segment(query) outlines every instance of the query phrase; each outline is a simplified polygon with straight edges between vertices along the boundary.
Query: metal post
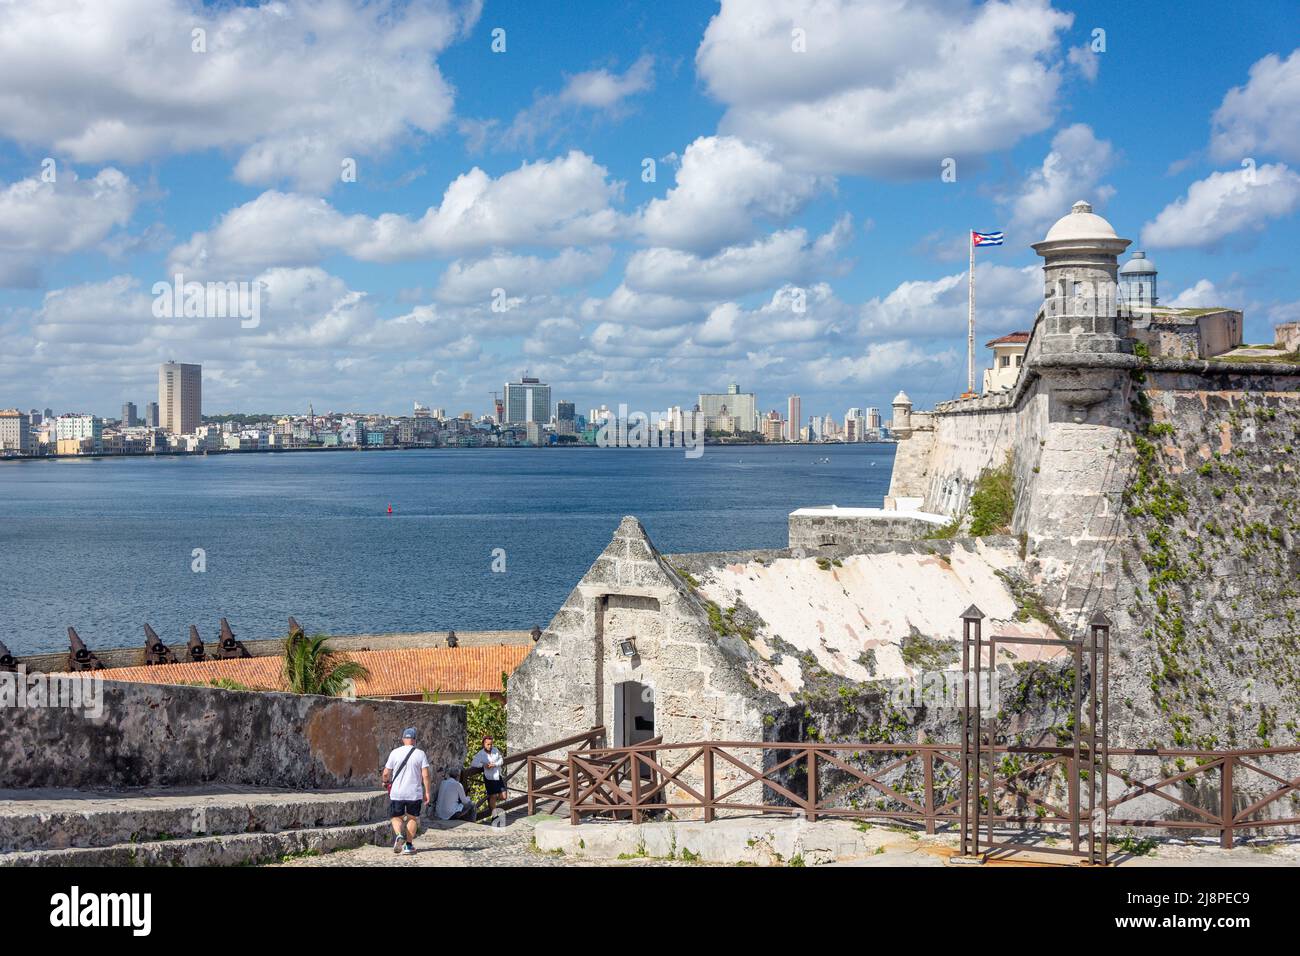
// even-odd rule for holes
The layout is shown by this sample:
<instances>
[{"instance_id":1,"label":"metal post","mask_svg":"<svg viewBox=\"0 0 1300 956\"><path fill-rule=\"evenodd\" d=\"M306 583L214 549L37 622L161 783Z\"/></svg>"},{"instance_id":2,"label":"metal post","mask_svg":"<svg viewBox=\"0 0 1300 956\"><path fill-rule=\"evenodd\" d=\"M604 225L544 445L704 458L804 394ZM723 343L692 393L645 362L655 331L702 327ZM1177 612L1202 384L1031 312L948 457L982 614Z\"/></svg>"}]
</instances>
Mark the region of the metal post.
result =
<instances>
[{"instance_id":1,"label":"metal post","mask_svg":"<svg viewBox=\"0 0 1300 956\"><path fill-rule=\"evenodd\" d=\"M1080 818L1079 779L1081 750L1080 745L1080 725L1082 718L1081 694L1082 690L1082 641L1074 644L1073 653L1074 681L1073 708L1074 723L1073 734L1073 751L1070 766L1070 777L1068 794L1070 803L1070 828L1072 848L1073 852L1078 853L1080 844Z\"/></svg>"},{"instance_id":2,"label":"metal post","mask_svg":"<svg viewBox=\"0 0 1300 956\"><path fill-rule=\"evenodd\" d=\"M961 616L963 623L962 678L962 731L960 815L961 819L961 856L979 855L979 742L980 732L978 708L979 704L979 688L978 684L981 624L984 614L973 604ZM973 649L974 655L976 694L975 707L971 707L970 686L972 681L971 658Z\"/></svg>"},{"instance_id":3,"label":"metal post","mask_svg":"<svg viewBox=\"0 0 1300 956\"><path fill-rule=\"evenodd\" d=\"M992 847L994 843L994 818L996 814L995 791L996 771L995 756L995 729L993 721L983 722L982 702L977 714L977 719L986 729L988 744L988 770L987 803L985 809L987 820L987 846ZM996 636L991 636L989 643L989 678L991 682L996 679ZM977 683L977 700L981 699L982 687ZM980 656L982 662L982 650Z\"/></svg>"},{"instance_id":4,"label":"metal post","mask_svg":"<svg viewBox=\"0 0 1300 956\"><path fill-rule=\"evenodd\" d=\"M1102 631L1103 650L1102 699L1102 731L1101 735L1102 765L1101 797L1102 801L1102 848L1101 861L1103 866L1108 864L1109 776L1109 702L1110 624L1104 615L1100 615L1099 627Z\"/></svg>"},{"instance_id":5,"label":"metal post","mask_svg":"<svg viewBox=\"0 0 1300 956\"><path fill-rule=\"evenodd\" d=\"M961 708L962 728L960 775L961 781L960 824L960 852L962 856L968 855L969 765L969 654L970 621L963 621L962 674L962 704Z\"/></svg>"},{"instance_id":6,"label":"metal post","mask_svg":"<svg viewBox=\"0 0 1300 956\"><path fill-rule=\"evenodd\" d=\"M973 719L974 726L973 755L972 764L974 772L974 784L972 791L974 822L973 845L972 851L977 857L980 853L980 838L979 834L980 824L980 768L982 725L982 716L981 712L982 700L980 684L982 656L981 631L981 623L977 619L974 623L974 685L975 697Z\"/></svg>"},{"instance_id":7,"label":"metal post","mask_svg":"<svg viewBox=\"0 0 1300 956\"><path fill-rule=\"evenodd\" d=\"M1089 726L1088 835L1089 863L1097 863L1096 828L1095 811L1098 764L1097 741L1097 724L1099 683L1098 674L1097 629L1089 627L1089 638L1090 717Z\"/></svg>"}]
</instances>

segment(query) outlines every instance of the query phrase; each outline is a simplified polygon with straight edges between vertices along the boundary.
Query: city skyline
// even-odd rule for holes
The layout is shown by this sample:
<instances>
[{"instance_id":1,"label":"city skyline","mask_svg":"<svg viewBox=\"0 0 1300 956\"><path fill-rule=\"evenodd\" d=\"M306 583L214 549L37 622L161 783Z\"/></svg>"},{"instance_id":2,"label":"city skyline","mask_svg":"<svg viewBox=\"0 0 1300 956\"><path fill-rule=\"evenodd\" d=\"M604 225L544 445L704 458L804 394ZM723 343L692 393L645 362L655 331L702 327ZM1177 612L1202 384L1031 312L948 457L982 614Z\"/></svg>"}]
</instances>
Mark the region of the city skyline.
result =
<instances>
[{"instance_id":1,"label":"city skyline","mask_svg":"<svg viewBox=\"0 0 1300 956\"><path fill-rule=\"evenodd\" d=\"M175 0L125 7L105 0L73 37L19 4L0 11L0 60L9 91L40 109L0 114L0 406L114 409L149 395L157 364L183 352L205 366L204 394L211 409L366 408L395 415L415 399L475 410L526 369L581 406L615 401L649 409L745 380L767 410L797 392L811 410L883 406L901 388L926 406L964 389L967 230L1004 230L1006 245L978 253L977 341L1028 329L1042 294L1031 244L1072 201L1088 199L1160 267L1165 303L1242 309L1250 342L1300 312L1300 282L1288 251L1300 244L1299 52L1275 29L1290 7L1265 1L1228 14L1206 1L1158 31L1102 2L909 3L904 12L876 3L668 5L613 3L579 13L507 3L336 4L355 15L274 17L269 6L190 6ZM229 290L220 307L194 314L170 292L192 282ZM227 35L233 16L252 18L246 41L190 49L195 23L211 38ZM264 82L271 54L296 74L291 87ZM339 95L322 63L355 80ZM953 70L944 49L975 57ZM594 50L571 42L576 34L602 38ZM1187 50L1214 50L1209 71Z\"/></svg>"}]
</instances>

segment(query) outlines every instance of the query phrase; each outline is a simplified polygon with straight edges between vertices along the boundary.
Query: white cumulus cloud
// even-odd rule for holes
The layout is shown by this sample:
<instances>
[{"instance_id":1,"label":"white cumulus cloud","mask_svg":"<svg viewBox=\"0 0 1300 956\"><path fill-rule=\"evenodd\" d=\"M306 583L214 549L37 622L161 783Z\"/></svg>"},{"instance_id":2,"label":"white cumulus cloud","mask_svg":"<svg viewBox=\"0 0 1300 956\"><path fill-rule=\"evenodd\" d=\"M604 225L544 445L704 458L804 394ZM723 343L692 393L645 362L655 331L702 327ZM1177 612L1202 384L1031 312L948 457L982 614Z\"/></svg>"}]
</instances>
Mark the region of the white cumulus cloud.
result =
<instances>
[{"instance_id":1,"label":"white cumulus cloud","mask_svg":"<svg viewBox=\"0 0 1300 956\"><path fill-rule=\"evenodd\" d=\"M1283 163L1215 173L1190 185L1187 194L1167 206L1151 221L1144 225L1141 236L1144 245L1166 248L1205 248L1217 245L1227 236L1237 232L1262 230L1269 220L1285 217L1300 207L1300 176Z\"/></svg>"}]
</instances>

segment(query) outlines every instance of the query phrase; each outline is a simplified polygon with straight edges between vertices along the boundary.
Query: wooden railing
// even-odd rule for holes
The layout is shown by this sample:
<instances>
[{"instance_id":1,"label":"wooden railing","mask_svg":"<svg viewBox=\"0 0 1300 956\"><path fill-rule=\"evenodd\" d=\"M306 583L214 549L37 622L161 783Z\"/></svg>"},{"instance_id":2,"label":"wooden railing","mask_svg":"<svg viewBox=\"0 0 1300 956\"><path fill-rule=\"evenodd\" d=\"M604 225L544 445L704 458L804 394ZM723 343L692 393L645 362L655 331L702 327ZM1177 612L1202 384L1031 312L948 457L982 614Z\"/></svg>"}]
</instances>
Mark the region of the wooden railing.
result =
<instances>
[{"instance_id":1,"label":"wooden railing","mask_svg":"<svg viewBox=\"0 0 1300 956\"><path fill-rule=\"evenodd\" d=\"M789 813L814 821L822 817L890 820L922 825L928 834L960 820L959 744L837 744L774 742L702 742L665 744L658 740L623 748L588 748L563 755L529 757L529 807L546 797L568 808L571 824L593 814L641 821L649 814L666 811L699 813L707 823L720 813ZM1300 777L1289 778L1262 765L1268 760L1300 754L1300 747L1223 751L1111 748L1108 773L1125 786L1104 804L1108 825L1217 832L1224 847L1231 847L1236 831L1298 825L1300 814L1292 809L1268 818L1259 816L1285 798L1300 802ZM1088 765L1086 751L1078 758L1074 748L997 745L978 771L985 788L992 770L997 825L1067 825L1082 789L1062 785ZM1172 816L1142 815L1122 816L1116 811L1146 797L1167 802ZM1211 809L1169 791L1203 782L1214 788ZM1125 767L1148 759L1160 762L1155 774L1140 774ZM745 753L759 754L757 766Z\"/></svg>"},{"instance_id":2,"label":"wooden railing","mask_svg":"<svg viewBox=\"0 0 1300 956\"><path fill-rule=\"evenodd\" d=\"M535 812L536 802L546 796L546 788L553 787L557 780L567 782L566 760L570 751L582 751L604 746L607 742L606 729L602 726L596 726L586 731L530 749L509 754L504 760L502 778L505 783L507 794L515 794L498 803L498 808L507 811L528 804L530 815ZM538 767L544 772L539 776L536 771ZM520 774L526 774L526 778L520 779Z\"/></svg>"}]
</instances>

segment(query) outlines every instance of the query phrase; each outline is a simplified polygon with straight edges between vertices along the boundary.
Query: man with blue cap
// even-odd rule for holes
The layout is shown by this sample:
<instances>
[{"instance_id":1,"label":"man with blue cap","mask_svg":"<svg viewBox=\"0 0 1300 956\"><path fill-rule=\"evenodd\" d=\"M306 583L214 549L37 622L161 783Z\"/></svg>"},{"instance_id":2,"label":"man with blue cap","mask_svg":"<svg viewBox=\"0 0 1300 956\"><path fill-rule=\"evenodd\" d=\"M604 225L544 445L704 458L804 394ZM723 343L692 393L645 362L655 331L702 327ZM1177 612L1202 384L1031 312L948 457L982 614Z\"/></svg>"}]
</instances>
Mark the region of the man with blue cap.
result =
<instances>
[{"instance_id":1,"label":"man with blue cap","mask_svg":"<svg viewBox=\"0 0 1300 956\"><path fill-rule=\"evenodd\" d=\"M383 769L383 781L389 792L389 812L395 836L394 853L414 855L413 841L418 831L419 817L430 800L431 789L430 764L424 751L416 746L416 727L407 727L402 734L402 745L391 752Z\"/></svg>"}]
</instances>

